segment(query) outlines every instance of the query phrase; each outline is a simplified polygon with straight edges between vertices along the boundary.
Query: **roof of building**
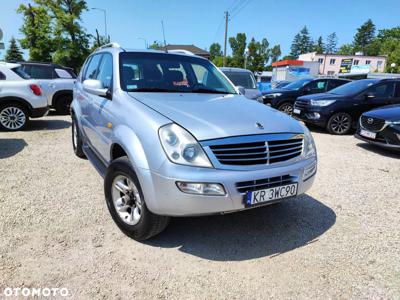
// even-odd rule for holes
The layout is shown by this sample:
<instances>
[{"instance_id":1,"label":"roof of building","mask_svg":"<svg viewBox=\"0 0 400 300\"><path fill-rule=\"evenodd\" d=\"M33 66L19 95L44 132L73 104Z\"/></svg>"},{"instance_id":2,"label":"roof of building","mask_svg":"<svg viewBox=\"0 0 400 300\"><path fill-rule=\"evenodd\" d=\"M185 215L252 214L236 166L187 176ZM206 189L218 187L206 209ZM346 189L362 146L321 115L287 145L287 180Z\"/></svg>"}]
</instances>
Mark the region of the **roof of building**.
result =
<instances>
[{"instance_id":1,"label":"roof of building","mask_svg":"<svg viewBox=\"0 0 400 300\"><path fill-rule=\"evenodd\" d=\"M348 55L344 54L326 53L322 53L311 52L307 53L300 54L300 56L305 55L312 54L320 56L335 56L352 57L374 57L387 58L387 55L375 55L377 56L369 55L352 54Z\"/></svg>"},{"instance_id":2,"label":"roof of building","mask_svg":"<svg viewBox=\"0 0 400 300\"><path fill-rule=\"evenodd\" d=\"M272 63L273 68L274 67L285 66L293 65L291 66L302 66L304 63L304 61L300 60L281 60L283 61L279 61Z\"/></svg>"},{"instance_id":3,"label":"roof of building","mask_svg":"<svg viewBox=\"0 0 400 300\"><path fill-rule=\"evenodd\" d=\"M209 52L198 47L194 45L171 45L169 44L166 46L167 50L185 50L190 52L196 55L205 56L210 56L210 54ZM165 47L163 47L159 49L165 49Z\"/></svg>"}]
</instances>

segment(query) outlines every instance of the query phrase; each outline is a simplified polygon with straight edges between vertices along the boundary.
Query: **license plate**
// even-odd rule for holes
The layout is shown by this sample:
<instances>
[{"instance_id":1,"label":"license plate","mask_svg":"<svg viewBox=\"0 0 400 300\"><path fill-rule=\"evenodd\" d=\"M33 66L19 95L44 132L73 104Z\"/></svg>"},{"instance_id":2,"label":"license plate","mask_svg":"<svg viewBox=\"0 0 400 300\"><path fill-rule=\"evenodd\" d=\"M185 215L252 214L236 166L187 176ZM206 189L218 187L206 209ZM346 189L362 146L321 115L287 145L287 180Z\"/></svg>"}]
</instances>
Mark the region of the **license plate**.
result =
<instances>
[{"instance_id":1,"label":"license plate","mask_svg":"<svg viewBox=\"0 0 400 300\"><path fill-rule=\"evenodd\" d=\"M297 190L298 184L296 183L280 186L266 189L250 192L247 195L246 204L249 206L272 201L289 197L297 195Z\"/></svg>"},{"instance_id":2,"label":"license plate","mask_svg":"<svg viewBox=\"0 0 400 300\"><path fill-rule=\"evenodd\" d=\"M360 134L361 135L368 138L373 139L377 138L376 137L376 133L361 129Z\"/></svg>"},{"instance_id":3,"label":"license plate","mask_svg":"<svg viewBox=\"0 0 400 300\"><path fill-rule=\"evenodd\" d=\"M293 113L298 114L302 113L301 112L301 110L294 108L293 111Z\"/></svg>"}]
</instances>

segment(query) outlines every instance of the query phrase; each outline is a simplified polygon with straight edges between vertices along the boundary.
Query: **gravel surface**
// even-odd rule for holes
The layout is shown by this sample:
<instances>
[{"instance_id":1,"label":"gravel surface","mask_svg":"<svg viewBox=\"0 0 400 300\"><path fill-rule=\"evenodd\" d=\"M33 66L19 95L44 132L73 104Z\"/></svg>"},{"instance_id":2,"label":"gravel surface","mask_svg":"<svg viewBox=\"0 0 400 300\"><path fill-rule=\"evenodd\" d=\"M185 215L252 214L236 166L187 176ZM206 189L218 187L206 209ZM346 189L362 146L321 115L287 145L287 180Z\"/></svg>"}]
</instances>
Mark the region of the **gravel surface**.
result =
<instances>
[{"instance_id":1,"label":"gravel surface","mask_svg":"<svg viewBox=\"0 0 400 300\"><path fill-rule=\"evenodd\" d=\"M70 117L50 116L39 120L33 120L28 130L15 133L0 132L0 294L5 287L54 288L68 288L71 298L84 299L165 299L246 299L281 298L400 299L400 155L369 146L350 136L337 137L313 130L319 156L319 170L315 184L307 195L273 206L222 216L173 219L166 231L159 236L145 243L135 242L121 233L110 217L104 200L102 180L90 163L74 156L71 148Z\"/></svg>"}]
</instances>

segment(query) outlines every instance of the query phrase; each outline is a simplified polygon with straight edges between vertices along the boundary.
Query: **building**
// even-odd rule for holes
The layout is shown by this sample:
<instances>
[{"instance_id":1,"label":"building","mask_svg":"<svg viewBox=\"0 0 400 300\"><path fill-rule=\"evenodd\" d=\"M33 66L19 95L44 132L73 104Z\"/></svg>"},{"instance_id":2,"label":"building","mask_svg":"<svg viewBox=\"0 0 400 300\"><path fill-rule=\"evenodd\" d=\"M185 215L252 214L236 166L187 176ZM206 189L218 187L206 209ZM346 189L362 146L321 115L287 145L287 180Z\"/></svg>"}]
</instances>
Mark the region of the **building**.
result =
<instances>
[{"instance_id":1,"label":"building","mask_svg":"<svg viewBox=\"0 0 400 300\"><path fill-rule=\"evenodd\" d=\"M306 77L313 77L318 76L319 72L319 64L318 62L298 60L283 60L276 62L272 63L273 70L272 73L272 81L294 81Z\"/></svg>"},{"instance_id":2,"label":"building","mask_svg":"<svg viewBox=\"0 0 400 300\"><path fill-rule=\"evenodd\" d=\"M302 54L299 56L299 60L319 63L319 74L324 75L333 76L337 76L343 74L361 74L377 72L384 72L387 60L387 56L375 56L353 55L325 54L317 54L315 51L310 53Z\"/></svg>"},{"instance_id":3,"label":"building","mask_svg":"<svg viewBox=\"0 0 400 300\"><path fill-rule=\"evenodd\" d=\"M194 54L208 59L210 58L210 54L209 52L198 47L194 45L171 45L169 44L166 46L167 50L183 50L188 51ZM164 51L165 47L163 47L159 49Z\"/></svg>"}]
</instances>

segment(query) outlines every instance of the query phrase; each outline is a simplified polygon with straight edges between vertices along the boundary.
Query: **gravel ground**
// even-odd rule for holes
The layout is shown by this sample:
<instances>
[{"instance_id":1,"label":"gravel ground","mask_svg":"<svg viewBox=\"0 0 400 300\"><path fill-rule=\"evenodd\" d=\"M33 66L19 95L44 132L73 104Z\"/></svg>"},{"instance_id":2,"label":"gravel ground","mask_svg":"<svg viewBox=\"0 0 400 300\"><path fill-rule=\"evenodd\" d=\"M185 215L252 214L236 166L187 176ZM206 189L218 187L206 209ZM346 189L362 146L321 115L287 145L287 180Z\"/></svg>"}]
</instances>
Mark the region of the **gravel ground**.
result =
<instances>
[{"instance_id":1,"label":"gravel ground","mask_svg":"<svg viewBox=\"0 0 400 300\"><path fill-rule=\"evenodd\" d=\"M152 299L156 298L189 299L334 298L347 299L400 299L400 155L369 146L349 136L338 137L314 131L319 157L319 170L315 184L308 194L281 204L223 216L173 219L166 232L146 243L135 242L122 234L110 217L104 200L102 180L88 161L76 158L71 150L69 117L50 116L43 119L32 121L29 130L16 133L0 132L0 294L5 287L54 288L68 288L71 298L84 299Z\"/></svg>"}]
</instances>

